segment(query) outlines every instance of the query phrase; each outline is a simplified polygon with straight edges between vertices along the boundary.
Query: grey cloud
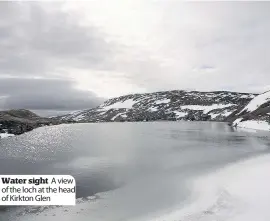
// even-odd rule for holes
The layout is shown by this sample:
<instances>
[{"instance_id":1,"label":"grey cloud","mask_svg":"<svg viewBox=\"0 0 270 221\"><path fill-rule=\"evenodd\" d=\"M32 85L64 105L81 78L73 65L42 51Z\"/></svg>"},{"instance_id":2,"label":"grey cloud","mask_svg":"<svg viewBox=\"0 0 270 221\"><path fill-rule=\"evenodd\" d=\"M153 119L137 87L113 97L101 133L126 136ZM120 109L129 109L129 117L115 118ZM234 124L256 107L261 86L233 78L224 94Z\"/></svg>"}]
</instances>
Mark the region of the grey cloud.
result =
<instances>
[{"instance_id":1,"label":"grey cloud","mask_svg":"<svg viewBox=\"0 0 270 221\"><path fill-rule=\"evenodd\" d=\"M94 107L101 103L103 99L99 98L93 93L79 90L75 89L72 81L56 79L33 79L11 78L6 78L0 79L0 98L2 106L0 108L5 109L9 109L22 108L34 110L56 110L60 111L84 109Z\"/></svg>"},{"instance_id":2,"label":"grey cloud","mask_svg":"<svg viewBox=\"0 0 270 221\"><path fill-rule=\"evenodd\" d=\"M134 81L141 82L147 85L147 90L152 89L156 90L177 88L184 89L190 87L199 90L217 90L230 88L231 90L249 92L254 91L252 85L260 85L260 90L255 92L263 92L263 86L269 84L270 78L269 72L270 66L267 60L270 54L270 48L268 43L270 35L270 13L269 15L270 6L269 2L259 3L251 2L231 3L213 2L209 3L201 2L185 3L178 1L161 1L160 14L162 18L159 31L155 36L163 36L161 47L159 47L157 54L175 60L174 64L165 67L161 67L150 61L144 62L144 66L138 64L139 70L132 67L134 62L128 64L133 77ZM150 81L144 80L152 75L153 79ZM144 76L143 73L151 73ZM207 72L207 75L201 74Z\"/></svg>"},{"instance_id":3,"label":"grey cloud","mask_svg":"<svg viewBox=\"0 0 270 221\"><path fill-rule=\"evenodd\" d=\"M89 84L100 94L113 96L141 91L149 92L154 91L176 89L219 90L228 89L247 92L251 91L262 92L270 80L269 73L270 65L267 59L270 55L270 48L268 43L270 35L270 3L234 3L230 2L202 3L185 3L178 1L159 1L158 4L148 1L129 1L132 7L127 7L119 1L108 1L105 8L105 1L80 2L81 7L73 7L64 11L60 3L19 2L0 2L0 75L10 75L20 78L32 76L41 76L45 78L51 78L55 75L63 79L75 78L82 87L87 88ZM65 101L73 108L84 108L84 100L89 94L85 92L72 90L73 83L67 80L66 87L62 86L60 89L70 95L71 103L61 95L57 98L48 99L47 91L39 91L39 87L31 90L38 91L36 95L28 92L27 83L22 80L23 84L17 85L22 95L14 94L14 88L6 88L7 97L5 103L9 107L24 106L18 97L24 95L25 104L32 108L41 108L62 110L67 108ZM57 89L52 82L48 83L42 79L40 86L49 84L56 95ZM4 100L0 98L0 106Z\"/></svg>"},{"instance_id":4,"label":"grey cloud","mask_svg":"<svg viewBox=\"0 0 270 221\"><path fill-rule=\"evenodd\" d=\"M77 24L76 19L69 14L57 9L58 5L42 3L26 2L22 3L16 2L0 2L0 109L24 108L33 110L44 115L66 111L95 107L104 100L92 92L84 91L75 89L76 84L66 76L61 76L61 79L53 79L55 74L61 75L57 69L83 67L89 69L94 69L99 67L106 59L110 54L112 45L108 45L95 27L83 27ZM37 76L42 79L32 79ZM3 78L3 76L8 76L8 78Z\"/></svg>"},{"instance_id":5,"label":"grey cloud","mask_svg":"<svg viewBox=\"0 0 270 221\"><path fill-rule=\"evenodd\" d=\"M215 69L213 66L207 65L203 65L199 68L205 70L210 70Z\"/></svg>"},{"instance_id":6,"label":"grey cloud","mask_svg":"<svg viewBox=\"0 0 270 221\"><path fill-rule=\"evenodd\" d=\"M81 27L73 16L60 10L54 10L53 6L45 3L41 4L32 2L22 3L5 3L0 2L1 10L6 12L2 14L0 12L0 74L25 75L46 75L63 67L78 67L99 68L102 63L110 56L113 46L107 43L96 27Z\"/></svg>"}]
</instances>

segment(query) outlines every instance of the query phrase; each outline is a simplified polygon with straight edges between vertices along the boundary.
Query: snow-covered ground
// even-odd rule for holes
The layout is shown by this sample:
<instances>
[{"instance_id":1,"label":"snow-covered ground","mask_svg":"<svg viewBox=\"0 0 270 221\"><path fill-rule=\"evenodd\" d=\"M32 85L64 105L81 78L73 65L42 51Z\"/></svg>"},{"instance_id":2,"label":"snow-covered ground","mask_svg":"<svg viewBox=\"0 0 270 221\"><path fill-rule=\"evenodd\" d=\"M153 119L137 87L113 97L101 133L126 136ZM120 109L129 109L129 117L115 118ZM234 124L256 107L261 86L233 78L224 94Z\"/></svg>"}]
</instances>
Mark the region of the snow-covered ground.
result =
<instances>
[{"instance_id":1,"label":"snow-covered ground","mask_svg":"<svg viewBox=\"0 0 270 221\"><path fill-rule=\"evenodd\" d=\"M177 111L173 111L179 119L179 117L184 117L189 113Z\"/></svg>"},{"instance_id":2,"label":"snow-covered ground","mask_svg":"<svg viewBox=\"0 0 270 221\"><path fill-rule=\"evenodd\" d=\"M162 99L164 100L159 100L155 102L157 104L170 103L171 100L169 99Z\"/></svg>"},{"instance_id":3,"label":"snow-covered ground","mask_svg":"<svg viewBox=\"0 0 270 221\"><path fill-rule=\"evenodd\" d=\"M227 107L236 106L233 104L214 104L209 106L195 105L185 105L181 106L181 109L199 110L203 110L203 113L206 114L211 111L217 109L222 109Z\"/></svg>"},{"instance_id":4,"label":"snow-covered ground","mask_svg":"<svg viewBox=\"0 0 270 221\"><path fill-rule=\"evenodd\" d=\"M238 118L233 122L233 126L237 127L240 122L241 122L243 118Z\"/></svg>"},{"instance_id":5,"label":"snow-covered ground","mask_svg":"<svg viewBox=\"0 0 270 221\"><path fill-rule=\"evenodd\" d=\"M16 136L14 134L4 133L0 133L0 138L4 138Z\"/></svg>"},{"instance_id":6,"label":"snow-covered ground","mask_svg":"<svg viewBox=\"0 0 270 221\"><path fill-rule=\"evenodd\" d=\"M241 112L238 113L240 114L245 111L250 112L254 111L263 104L269 101L270 101L270 93L269 91L264 93L263 93L257 96L253 99L250 102Z\"/></svg>"},{"instance_id":7,"label":"snow-covered ground","mask_svg":"<svg viewBox=\"0 0 270 221\"><path fill-rule=\"evenodd\" d=\"M250 129L259 130L270 131L270 124L265 121L257 121L253 120L249 120L247 121L243 121L238 123L237 126L237 127Z\"/></svg>"},{"instance_id":8,"label":"snow-covered ground","mask_svg":"<svg viewBox=\"0 0 270 221\"><path fill-rule=\"evenodd\" d=\"M270 131L269 116L269 110L267 113L267 106L269 109L270 95L270 91L268 91L257 96L250 101L241 111L237 113L238 117L233 123L232 125L235 127L256 130Z\"/></svg>"},{"instance_id":9,"label":"snow-covered ground","mask_svg":"<svg viewBox=\"0 0 270 221\"><path fill-rule=\"evenodd\" d=\"M132 108L132 106L137 102L132 99L127 99L129 100L126 100L122 102L120 101L113 104L111 105L101 107L106 110L113 109L124 108L128 109Z\"/></svg>"},{"instance_id":10,"label":"snow-covered ground","mask_svg":"<svg viewBox=\"0 0 270 221\"><path fill-rule=\"evenodd\" d=\"M270 221L270 212L269 208L270 202L270 172L270 155L265 155L233 164L212 173L198 177L192 180L188 181L187 185L191 191L190 197L186 200L185 204L178 207L173 208L169 211L162 211L158 214L149 214L145 216L127 219L123 220L132 221L215 221ZM74 207L66 209L61 207L56 207L49 209L36 209L31 212L15 217L12 218L12 221L57 221L61 220L70 221L84 221L95 220L93 221L103 220L103 215L99 214L99 218L92 216L96 208L100 207L99 203L106 201L106 199L112 197L114 192L108 192L95 195L84 200L78 200L78 204Z\"/></svg>"},{"instance_id":11,"label":"snow-covered ground","mask_svg":"<svg viewBox=\"0 0 270 221\"><path fill-rule=\"evenodd\" d=\"M227 117L235 111L236 110L227 111L229 110L224 110L223 112L213 113L212 112L206 113L210 115L212 120L214 120L218 117L220 116Z\"/></svg>"},{"instance_id":12,"label":"snow-covered ground","mask_svg":"<svg viewBox=\"0 0 270 221\"><path fill-rule=\"evenodd\" d=\"M119 113L115 115L111 120L113 121L114 120L119 116L124 117L125 119L126 115L122 113Z\"/></svg>"},{"instance_id":13,"label":"snow-covered ground","mask_svg":"<svg viewBox=\"0 0 270 221\"><path fill-rule=\"evenodd\" d=\"M183 208L176 209L164 215L160 215L153 218L149 217L148 221L221 221L270 221L270 212L269 208L270 202L270 172L270 155L265 155L267 156L260 157L235 164L209 175L198 178L192 184L193 192L192 196L186 206Z\"/></svg>"},{"instance_id":14,"label":"snow-covered ground","mask_svg":"<svg viewBox=\"0 0 270 221\"><path fill-rule=\"evenodd\" d=\"M237 118L233 123L232 125L235 127L240 128L250 129L254 130L269 131L270 131L270 125L269 123L265 121L255 120L249 120L243 121L242 122L243 118Z\"/></svg>"}]
</instances>

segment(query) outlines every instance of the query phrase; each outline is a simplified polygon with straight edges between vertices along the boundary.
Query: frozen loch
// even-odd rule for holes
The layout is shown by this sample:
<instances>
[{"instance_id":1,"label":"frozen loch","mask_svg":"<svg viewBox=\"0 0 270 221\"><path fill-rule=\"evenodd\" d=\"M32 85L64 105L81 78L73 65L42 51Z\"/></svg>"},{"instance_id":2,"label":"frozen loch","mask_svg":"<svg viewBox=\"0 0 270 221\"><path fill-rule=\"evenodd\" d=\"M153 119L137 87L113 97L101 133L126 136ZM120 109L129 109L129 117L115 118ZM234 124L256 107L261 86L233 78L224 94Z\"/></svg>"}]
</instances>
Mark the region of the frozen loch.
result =
<instances>
[{"instance_id":1,"label":"frozen loch","mask_svg":"<svg viewBox=\"0 0 270 221\"><path fill-rule=\"evenodd\" d=\"M269 153L270 145L268 132L250 132L235 130L224 123L198 122L182 122L120 123L86 124L64 125L40 128L20 136L1 140L0 145L0 174L70 174L76 178L77 188L77 205L73 207L29 207L3 208L0 213L0 220L7 221L104 221L208 221L270 221L269 207L270 203L270 157Z\"/></svg>"}]
</instances>

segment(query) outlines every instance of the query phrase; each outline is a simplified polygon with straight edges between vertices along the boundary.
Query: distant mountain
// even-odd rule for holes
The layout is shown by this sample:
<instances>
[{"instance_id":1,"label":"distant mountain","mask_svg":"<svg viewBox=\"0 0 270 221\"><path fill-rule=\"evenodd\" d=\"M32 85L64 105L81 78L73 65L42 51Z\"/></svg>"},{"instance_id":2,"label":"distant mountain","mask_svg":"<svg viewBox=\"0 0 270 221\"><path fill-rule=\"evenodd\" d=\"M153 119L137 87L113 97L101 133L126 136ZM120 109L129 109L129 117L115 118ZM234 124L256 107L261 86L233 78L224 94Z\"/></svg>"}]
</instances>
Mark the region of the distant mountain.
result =
<instances>
[{"instance_id":1,"label":"distant mountain","mask_svg":"<svg viewBox=\"0 0 270 221\"><path fill-rule=\"evenodd\" d=\"M217 121L227 121L233 113L243 109L257 94L231 92L225 91L202 92L196 91L172 90L174 91L169 91L140 94L133 94L119 97L107 100L101 105L95 108L70 113L62 116L56 117L53 119L79 122L109 122L140 121L176 120Z\"/></svg>"},{"instance_id":2,"label":"distant mountain","mask_svg":"<svg viewBox=\"0 0 270 221\"><path fill-rule=\"evenodd\" d=\"M0 138L2 137L6 137L14 135L18 135L28 131L34 130L33 129L41 126L55 124L59 124L60 122L56 120L47 118L43 118L28 110L22 109L18 109L20 110L14 110L0 111Z\"/></svg>"},{"instance_id":3,"label":"distant mountain","mask_svg":"<svg viewBox=\"0 0 270 221\"><path fill-rule=\"evenodd\" d=\"M266 130L270 131L270 91L268 91L257 96L248 103L244 108L237 112L232 116L231 117L232 125L238 127L249 128L253 129Z\"/></svg>"}]
</instances>

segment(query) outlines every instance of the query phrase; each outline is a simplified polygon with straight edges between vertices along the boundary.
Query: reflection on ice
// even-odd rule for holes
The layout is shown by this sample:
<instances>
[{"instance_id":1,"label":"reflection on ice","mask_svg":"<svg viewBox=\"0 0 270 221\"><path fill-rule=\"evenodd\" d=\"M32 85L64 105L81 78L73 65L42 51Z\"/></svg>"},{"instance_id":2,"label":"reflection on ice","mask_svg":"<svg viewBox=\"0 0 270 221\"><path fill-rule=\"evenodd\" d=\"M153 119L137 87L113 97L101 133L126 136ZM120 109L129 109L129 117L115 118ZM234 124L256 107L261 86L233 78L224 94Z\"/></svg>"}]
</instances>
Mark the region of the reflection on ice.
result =
<instances>
[{"instance_id":1,"label":"reflection on ice","mask_svg":"<svg viewBox=\"0 0 270 221\"><path fill-rule=\"evenodd\" d=\"M193 190L190 198L190 202L184 207L174 211L151 219L149 217L148 221L172 221L176 220L187 221L214 221L218 220L227 221L265 221L270 220L270 213L269 209L270 201L270 192L269 188L270 184L270 155L264 156L234 164L216 172L196 179L193 184Z\"/></svg>"},{"instance_id":2,"label":"reflection on ice","mask_svg":"<svg viewBox=\"0 0 270 221\"><path fill-rule=\"evenodd\" d=\"M210 174L198 177L189 183L191 192L184 205L182 204L179 208L175 207L169 210L152 213L150 211L143 216L134 218L131 213L129 218L125 210L119 211L112 203L119 191L124 191L123 189L97 194L95 196L79 199L76 207L68 208L61 207L32 209L24 210L24 217L13 218L14 221L59 221L59 218L69 221L73 221L77 220L84 221L88 221L90 216L92 221L105 220L119 220L140 221L144 220L155 221L173 221L177 220L186 221L213 221L217 220L230 221L266 221L270 220L270 213L269 209L270 201L270 193L269 189L270 183L270 155L264 156L234 164ZM114 208L109 217L104 212L109 205ZM162 196L155 200L167 200ZM142 197L140 202L145 203L146 198ZM118 218L114 217L115 213L118 213ZM138 206L135 202L134 206ZM132 204L127 205L132 207Z\"/></svg>"},{"instance_id":3,"label":"reflection on ice","mask_svg":"<svg viewBox=\"0 0 270 221\"><path fill-rule=\"evenodd\" d=\"M241 221L247 210L260 210L262 214L267 212L263 205L258 208L248 201L258 202L257 196L265 197L265 206L268 202L268 194L263 194L267 183L264 179L269 176L267 172L268 164L261 158L245 161L245 159L255 157L269 152L269 137L263 134L233 131L226 124L203 122L152 122L154 123L100 124L80 124L46 128L42 128L12 139L1 142L0 154L2 158L0 162L0 173L72 174L76 179L77 187L78 205L74 207L42 207L12 208L11 212L4 214L10 217L0 218L1 221L95 221L198 221ZM46 135L42 140L36 139L42 137L44 130ZM240 220L232 220L238 216ZM260 192L255 192L258 188Z\"/></svg>"}]
</instances>

